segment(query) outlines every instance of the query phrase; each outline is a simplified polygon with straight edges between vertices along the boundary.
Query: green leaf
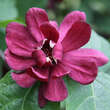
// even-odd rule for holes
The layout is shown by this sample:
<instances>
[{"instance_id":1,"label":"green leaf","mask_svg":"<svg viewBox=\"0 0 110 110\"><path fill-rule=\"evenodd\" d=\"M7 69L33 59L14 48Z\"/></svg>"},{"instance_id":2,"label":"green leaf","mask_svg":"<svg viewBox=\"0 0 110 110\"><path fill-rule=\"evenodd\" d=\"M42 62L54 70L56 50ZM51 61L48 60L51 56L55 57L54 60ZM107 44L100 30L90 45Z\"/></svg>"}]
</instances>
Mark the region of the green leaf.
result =
<instances>
[{"instance_id":1,"label":"green leaf","mask_svg":"<svg viewBox=\"0 0 110 110\"><path fill-rule=\"evenodd\" d=\"M110 110L110 76L108 74L100 73L99 74L99 75L95 81L95 82L89 85L81 85L75 82L69 78L66 78L66 82L69 94L68 98L64 101L61 104L62 109L67 110Z\"/></svg>"},{"instance_id":2,"label":"green leaf","mask_svg":"<svg viewBox=\"0 0 110 110\"><path fill-rule=\"evenodd\" d=\"M110 46L109 42L99 35L94 31L92 31L91 39L90 40L84 47L85 48L90 48L98 50L102 52L110 59L110 54L109 49L110 51ZM98 70L109 73L110 67L110 62L107 62L109 63L99 68L101 69Z\"/></svg>"},{"instance_id":3,"label":"green leaf","mask_svg":"<svg viewBox=\"0 0 110 110\"><path fill-rule=\"evenodd\" d=\"M4 56L3 52L6 48L5 39L5 34L4 29L1 29L0 27L0 79L3 73L4 60Z\"/></svg>"},{"instance_id":4,"label":"green leaf","mask_svg":"<svg viewBox=\"0 0 110 110\"><path fill-rule=\"evenodd\" d=\"M13 20L0 21L0 28L6 28L7 25L11 22L17 22L23 24L24 24L23 21L15 19Z\"/></svg>"},{"instance_id":5,"label":"green leaf","mask_svg":"<svg viewBox=\"0 0 110 110\"><path fill-rule=\"evenodd\" d=\"M6 49L5 36L5 29L4 28L0 28L0 50L4 51Z\"/></svg>"},{"instance_id":6,"label":"green leaf","mask_svg":"<svg viewBox=\"0 0 110 110\"><path fill-rule=\"evenodd\" d=\"M95 25L95 29L96 27L97 31L102 33L109 34L110 36L110 16L102 14L104 15L100 16L99 14L96 14L96 19L94 23ZM102 24L102 22L103 22L103 23Z\"/></svg>"},{"instance_id":7,"label":"green leaf","mask_svg":"<svg viewBox=\"0 0 110 110\"><path fill-rule=\"evenodd\" d=\"M42 109L39 108L37 100L39 99L37 98L38 92L38 85L40 84L36 83L33 87L26 89L20 87L11 79L10 72L5 76L5 77L0 80L0 110L60 110L59 107L60 107L59 103L54 103L50 102Z\"/></svg>"},{"instance_id":8,"label":"green leaf","mask_svg":"<svg viewBox=\"0 0 110 110\"><path fill-rule=\"evenodd\" d=\"M17 10L15 6L16 1L14 0L9 1L11 0L0 0L0 21L12 19L16 18L17 14Z\"/></svg>"},{"instance_id":9,"label":"green leaf","mask_svg":"<svg viewBox=\"0 0 110 110\"><path fill-rule=\"evenodd\" d=\"M3 61L1 57L0 58L0 79L2 77L3 71Z\"/></svg>"}]
</instances>

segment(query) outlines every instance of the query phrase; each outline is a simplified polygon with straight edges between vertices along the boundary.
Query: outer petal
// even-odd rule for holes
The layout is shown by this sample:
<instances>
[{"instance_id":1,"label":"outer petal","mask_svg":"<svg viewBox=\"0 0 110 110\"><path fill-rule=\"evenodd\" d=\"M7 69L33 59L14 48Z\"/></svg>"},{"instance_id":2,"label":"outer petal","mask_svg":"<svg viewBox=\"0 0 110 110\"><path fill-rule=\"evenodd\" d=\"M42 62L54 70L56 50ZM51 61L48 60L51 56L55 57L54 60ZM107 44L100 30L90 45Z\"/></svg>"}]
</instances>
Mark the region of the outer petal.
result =
<instances>
[{"instance_id":1,"label":"outer petal","mask_svg":"<svg viewBox=\"0 0 110 110\"><path fill-rule=\"evenodd\" d=\"M9 24L8 25L6 29L6 42L8 47L11 52L15 54L20 56L31 57L31 53L33 48L37 47L37 43L28 31L26 27L25 27L21 24L13 22Z\"/></svg>"},{"instance_id":2,"label":"outer petal","mask_svg":"<svg viewBox=\"0 0 110 110\"><path fill-rule=\"evenodd\" d=\"M95 59L90 58L88 59L89 58L78 57L77 55L75 56L71 53L73 52L69 53L68 53L64 55L63 63L70 68L71 71L69 75L73 80L77 80L76 81L81 83L82 84L88 84L94 81L97 75L97 71L98 72L96 63Z\"/></svg>"},{"instance_id":3,"label":"outer petal","mask_svg":"<svg viewBox=\"0 0 110 110\"><path fill-rule=\"evenodd\" d=\"M35 68L30 68L32 69L32 73L35 75L38 80L43 81L48 81L48 79L49 73L48 68L39 68L41 69Z\"/></svg>"},{"instance_id":4,"label":"outer petal","mask_svg":"<svg viewBox=\"0 0 110 110\"><path fill-rule=\"evenodd\" d=\"M75 22L70 29L67 34L65 38L63 39L62 44L64 52L66 52L76 49L80 48L82 46L88 42L90 38L91 33L91 29L89 25L90 24L88 24L84 22Z\"/></svg>"},{"instance_id":5,"label":"outer petal","mask_svg":"<svg viewBox=\"0 0 110 110\"><path fill-rule=\"evenodd\" d=\"M50 24L51 23L45 22L47 23L43 23L40 27L41 30L45 37L46 38L49 40L51 40L55 42L57 42L59 37L59 34L55 27Z\"/></svg>"},{"instance_id":6,"label":"outer petal","mask_svg":"<svg viewBox=\"0 0 110 110\"><path fill-rule=\"evenodd\" d=\"M57 43L54 47L52 51L52 55L55 59L60 60L62 60L63 54L63 48L61 43Z\"/></svg>"},{"instance_id":7,"label":"outer petal","mask_svg":"<svg viewBox=\"0 0 110 110\"><path fill-rule=\"evenodd\" d=\"M26 23L28 27L28 28L36 40L39 42L44 39L43 38L43 37L40 31L39 27L42 23L47 22L48 22L48 17L46 12L45 11L45 10L38 8L30 8L26 15Z\"/></svg>"},{"instance_id":8,"label":"outer petal","mask_svg":"<svg viewBox=\"0 0 110 110\"><path fill-rule=\"evenodd\" d=\"M65 85L63 80L60 78L50 78L50 79L47 85L45 85L44 97L47 99L51 101L61 101L65 99L67 97L68 93Z\"/></svg>"},{"instance_id":9,"label":"outer petal","mask_svg":"<svg viewBox=\"0 0 110 110\"><path fill-rule=\"evenodd\" d=\"M83 65L78 67L77 65L75 68L75 65L72 69L72 70L69 75L72 79L80 83L81 84L85 84L83 85L88 84L89 84L93 82L96 78L98 70L97 71L97 67L94 62L85 62L88 64L83 64Z\"/></svg>"},{"instance_id":10,"label":"outer petal","mask_svg":"<svg viewBox=\"0 0 110 110\"><path fill-rule=\"evenodd\" d=\"M62 41L65 36L73 24L77 21L86 21L86 16L84 12L78 11L73 11L67 15L62 22L60 26L60 39L58 40Z\"/></svg>"},{"instance_id":11,"label":"outer petal","mask_svg":"<svg viewBox=\"0 0 110 110\"><path fill-rule=\"evenodd\" d=\"M109 59L102 53L99 51L94 49L83 48L76 50L68 53L71 54L71 57L77 57L78 58L91 60L92 58L94 60L97 66L101 66L107 63ZM68 55L68 57L69 57L69 56Z\"/></svg>"},{"instance_id":12,"label":"outer petal","mask_svg":"<svg viewBox=\"0 0 110 110\"><path fill-rule=\"evenodd\" d=\"M17 56L13 54L7 49L5 52L5 58L9 66L14 70L24 70L30 67L31 66L36 64L34 60L32 59L24 58Z\"/></svg>"},{"instance_id":13,"label":"outer petal","mask_svg":"<svg viewBox=\"0 0 110 110\"><path fill-rule=\"evenodd\" d=\"M57 31L60 31L57 29L59 29L58 25L56 21L50 21L49 23L56 28Z\"/></svg>"},{"instance_id":14,"label":"outer petal","mask_svg":"<svg viewBox=\"0 0 110 110\"><path fill-rule=\"evenodd\" d=\"M36 81L36 79L32 77L26 72L20 74L12 73L11 75L13 79L14 80L15 80L18 85L24 88L28 88L32 86Z\"/></svg>"}]
</instances>

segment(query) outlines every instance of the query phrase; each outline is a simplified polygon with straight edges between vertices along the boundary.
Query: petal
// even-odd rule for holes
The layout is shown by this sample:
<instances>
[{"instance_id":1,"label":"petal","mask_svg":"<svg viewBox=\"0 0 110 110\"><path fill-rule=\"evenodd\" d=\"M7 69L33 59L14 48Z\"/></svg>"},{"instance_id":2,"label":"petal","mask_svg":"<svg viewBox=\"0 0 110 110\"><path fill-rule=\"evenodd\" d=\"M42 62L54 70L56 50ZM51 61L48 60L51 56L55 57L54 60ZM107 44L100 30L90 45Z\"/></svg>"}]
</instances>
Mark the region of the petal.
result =
<instances>
[{"instance_id":1,"label":"petal","mask_svg":"<svg viewBox=\"0 0 110 110\"><path fill-rule=\"evenodd\" d=\"M59 62L58 63L56 66L55 65L52 71L53 78L54 77L61 77L70 73L70 68L63 63Z\"/></svg>"},{"instance_id":2,"label":"petal","mask_svg":"<svg viewBox=\"0 0 110 110\"><path fill-rule=\"evenodd\" d=\"M32 69L32 73L35 75L38 80L43 81L43 82L48 81L48 79L49 73L48 68L39 68L41 69L35 68L30 68Z\"/></svg>"},{"instance_id":3,"label":"petal","mask_svg":"<svg viewBox=\"0 0 110 110\"><path fill-rule=\"evenodd\" d=\"M72 55L72 57L75 57L85 59L91 60L92 59L95 61L97 66L101 66L107 63L109 59L102 53L99 51L94 49L83 48L79 49L68 53Z\"/></svg>"},{"instance_id":4,"label":"petal","mask_svg":"<svg viewBox=\"0 0 110 110\"><path fill-rule=\"evenodd\" d=\"M32 56L35 60L38 67L39 67L43 66L46 62L46 57L45 53L41 50L37 50L37 48L34 52L33 50Z\"/></svg>"},{"instance_id":5,"label":"petal","mask_svg":"<svg viewBox=\"0 0 110 110\"><path fill-rule=\"evenodd\" d=\"M47 23L43 23L40 27L41 30L45 37L46 38L49 40L51 40L55 42L57 42L58 38L59 38L59 34L55 27L50 24L51 23L45 22Z\"/></svg>"},{"instance_id":6,"label":"petal","mask_svg":"<svg viewBox=\"0 0 110 110\"><path fill-rule=\"evenodd\" d=\"M9 66L14 70L24 70L30 67L31 66L36 64L34 60L32 59L25 58L17 56L13 54L7 49L5 52L5 58Z\"/></svg>"},{"instance_id":7,"label":"petal","mask_svg":"<svg viewBox=\"0 0 110 110\"><path fill-rule=\"evenodd\" d=\"M28 28L32 34L35 39L39 42L44 39L43 38L43 37L40 31L40 28L39 27L42 23L47 22L48 22L48 17L46 12L44 12L46 11L40 8L30 8L27 13L26 16L26 23L28 27Z\"/></svg>"},{"instance_id":8,"label":"petal","mask_svg":"<svg viewBox=\"0 0 110 110\"><path fill-rule=\"evenodd\" d=\"M57 43L54 47L52 51L52 55L55 59L60 60L62 60L63 52L63 48L61 43Z\"/></svg>"},{"instance_id":9,"label":"petal","mask_svg":"<svg viewBox=\"0 0 110 110\"><path fill-rule=\"evenodd\" d=\"M69 75L72 79L77 81L78 82L82 84L88 84L94 81L97 75L98 70L95 60L91 58L90 59L81 57L78 57L75 53L75 56L71 51L70 53L66 53L64 56L63 63L70 68L70 72L71 71Z\"/></svg>"},{"instance_id":10,"label":"petal","mask_svg":"<svg viewBox=\"0 0 110 110\"><path fill-rule=\"evenodd\" d=\"M13 22L9 24L8 25L6 29L6 42L8 47L11 52L15 54L20 56L31 57L31 55L32 49L36 47L37 46L37 42L35 42L34 37L33 39L31 35L28 31L27 28L23 26L24 25L17 23Z\"/></svg>"},{"instance_id":11,"label":"petal","mask_svg":"<svg viewBox=\"0 0 110 110\"><path fill-rule=\"evenodd\" d=\"M51 77L47 85L45 85L45 89L44 93L43 93L45 98L51 101L63 101L68 95L68 93L65 85L63 80L60 78L53 78Z\"/></svg>"},{"instance_id":12,"label":"petal","mask_svg":"<svg viewBox=\"0 0 110 110\"><path fill-rule=\"evenodd\" d=\"M88 42L90 38L91 33L91 29L89 25L90 24L88 24L84 22L77 22L75 23L74 23L68 32L65 38L63 39L62 44L64 52L66 52L76 49L80 48L82 46Z\"/></svg>"},{"instance_id":13,"label":"petal","mask_svg":"<svg viewBox=\"0 0 110 110\"><path fill-rule=\"evenodd\" d=\"M72 70L69 75L72 79L80 83L81 84L85 84L83 85L88 84L89 84L93 82L96 78L98 72L97 67L94 62L87 62L81 66L72 67Z\"/></svg>"},{"instance_id":14,"label":"petal","mask_svg":"<svg viewBox=\"0 0 110 110\"><path fill-rule=\"evenodd\" d=\"M86 21L86 16L84 12L78 11L73 11L67 15L62 22L60 26L60 36L59 40L62 41L65 36L73 24L77 21Z\"/></svg>"},{"instance_id":15,"label":"petal","mask_svg":"<svg viewBox=\"0 0 110 110\"><path fill-rule=\"evenodd\" d=\"M50 24L55 27L58 32L59 27L58 29L58 25L56 21L49 21Z\"/></svg>"},{"instance_id":16,"label":"petal","mask_svg":"<svg viewBox=\"0 0 110 110\"><path fill-rule=\"evenodd\" d=\"M41 108L42 108L46 105L47 101L44 97L43 94L44 89L44 85L42 83L39 88L38 95L38 103Z\"/></svg>"},{"instance_id":17,"label":"petal","mask_svg":"<svg viewBox=\"0 0 110 110\"><path fill-rule=\"evenodd\" d=\"M18 85L24 88L28 88L32 86L36 81L36 79L32 77L26 72L18 74L15 73L12 73L11 75L13 80L15 80Z\"/></svg>"}]
</instances>

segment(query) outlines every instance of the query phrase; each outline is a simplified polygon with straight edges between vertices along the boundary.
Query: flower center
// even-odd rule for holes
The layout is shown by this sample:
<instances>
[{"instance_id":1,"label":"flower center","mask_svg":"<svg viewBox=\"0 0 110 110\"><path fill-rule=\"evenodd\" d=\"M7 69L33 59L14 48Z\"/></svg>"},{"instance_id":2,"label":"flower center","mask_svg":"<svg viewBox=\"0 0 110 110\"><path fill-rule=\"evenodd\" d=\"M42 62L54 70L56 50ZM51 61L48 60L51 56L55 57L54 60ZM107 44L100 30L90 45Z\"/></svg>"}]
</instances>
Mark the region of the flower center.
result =
<instances>
[{"instance_id":1,"label":"flower center","mask_svg":"<svg viewBox=\"0 0 110 110\"><path fill-rule=\"evenodd\" d=\"M43 47L41 49L43 50L47 57L52 56L52 49L49 44L49 41L47 39L44 43Z\"/></svg>"},{"instance_id":2,"label":"flower center","mask_svg":"<svg viewBox=\"0 0 110 110\"><path fill-rule=\"evenodd\" d=\"M47 59L47 63L48 62L55 65L56 63L56 62L52 55L52 42L48 41L50 40L45 40L45 41L41 49L42 50L43 50L46 55ZM51 46L50 47L50 45L51 45Z\"/></svg>"}]
</instances>

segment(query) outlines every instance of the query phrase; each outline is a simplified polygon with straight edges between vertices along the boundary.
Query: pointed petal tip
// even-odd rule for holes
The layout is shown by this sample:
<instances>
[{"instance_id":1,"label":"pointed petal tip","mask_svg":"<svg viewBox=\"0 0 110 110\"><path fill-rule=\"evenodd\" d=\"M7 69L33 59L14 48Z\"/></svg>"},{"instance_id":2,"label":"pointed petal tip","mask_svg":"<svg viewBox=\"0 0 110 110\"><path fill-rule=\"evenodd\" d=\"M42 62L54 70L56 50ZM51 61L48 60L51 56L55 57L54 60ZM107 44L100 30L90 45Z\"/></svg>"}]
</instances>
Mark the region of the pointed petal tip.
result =
<instances>
[{"instance_id":1,"label":"pointed petal tip","mask_svg":"<svg viewBox=\"0 0 110 110\"><path fill-rule=\"evenodd\" d=\"M104 60L103 65L107 64L109 62L109 58L106 56L104 56Z\"/></svg>"}]
</instances>

